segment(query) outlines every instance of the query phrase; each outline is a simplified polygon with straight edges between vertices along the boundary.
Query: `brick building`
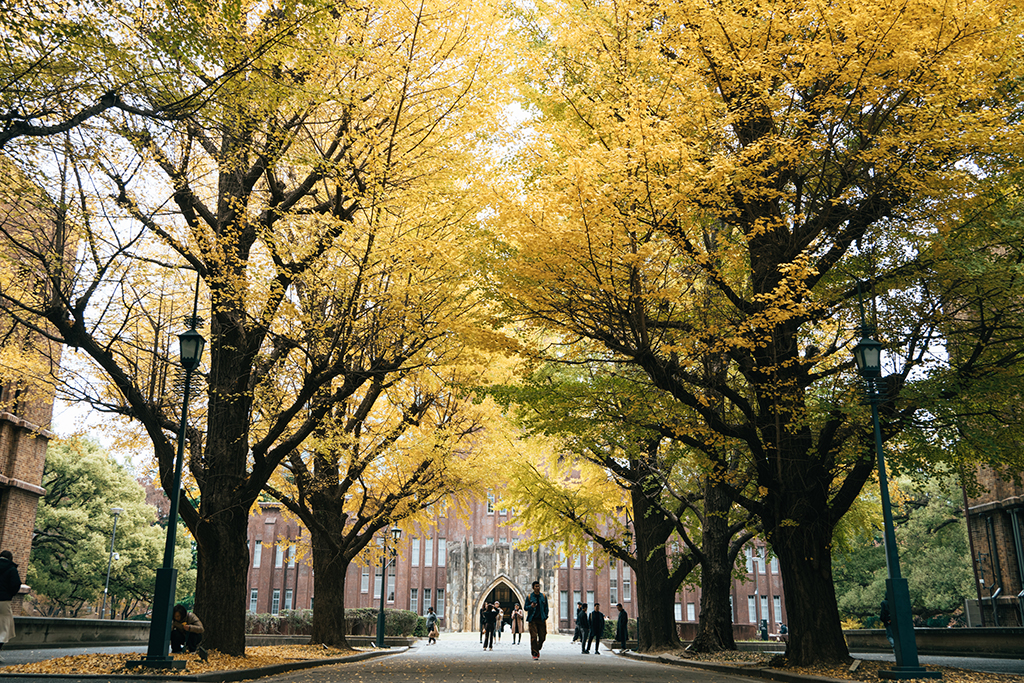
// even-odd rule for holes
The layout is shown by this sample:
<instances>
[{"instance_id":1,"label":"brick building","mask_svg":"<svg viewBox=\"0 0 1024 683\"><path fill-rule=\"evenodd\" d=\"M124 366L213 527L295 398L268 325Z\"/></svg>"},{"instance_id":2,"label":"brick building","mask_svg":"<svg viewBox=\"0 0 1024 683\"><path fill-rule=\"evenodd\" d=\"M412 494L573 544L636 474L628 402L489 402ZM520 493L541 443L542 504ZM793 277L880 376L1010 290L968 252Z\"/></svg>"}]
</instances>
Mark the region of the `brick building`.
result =
<instances>
[{"instance_id":1,"label":"brick building","mask_svg":"<svg viewBox=\"0 0 1024 683\"><path fill-rule=\"evenodd\" d=\"M493 495L471 502L466 518L440 517L433 529L406 531L399 543L397 562L389 566L384 586L385 608L406 609L423 615L433 606L447 631L477 631L482 603L498 600L504 605L522 604L533 580L539 580L549 599L549 628L572 632L576 602L600 603L605 614L614 618L614 605L620 601L633 619L637 614L634 573L623 562L598 558L595 563L582 556L564 557L555 549L521 550L514 547L523 533L512 522L512 512L495 507ZM250 564L248 610L259 613L275 613L287 609L307 609L315 606L315 591L308 532L276 503L260 503L260 511L249 519ZM746 554L747 577L734 580L732 592L734 627L737 638L752 638L759 620L767 619L773 632L775 623L785 621L784 597L776 559L765 560L764 545L748 546ZM378 608L381 596L381 567L379 562L372 565L352 564L347 575L345 600L346 608ZM684 589L675 596L675 614L682 638L690 638L696 631L700 605L700 589Z\"/></svg>"},{"instance_id":2,"label":"brick building","mask_svg":"<svg viewBox=\"0 0 1024 683\"><path fill-rule=\"evenodd\" d=\"M969 499L967 517L976 584L983 609L977 610L978 601L969 601L968 609L972 625L997 626L996 617L1000 626L1024 626L1024 600L1017 598L1024 588L1024 531L1021 524L1024 517L1024 488L1012 482L1003 480L991 468L983 467L978 474L979 481L987 490L978 497ZM998 609L997 615L992 611Z\"/></svg>"}]
</instances>

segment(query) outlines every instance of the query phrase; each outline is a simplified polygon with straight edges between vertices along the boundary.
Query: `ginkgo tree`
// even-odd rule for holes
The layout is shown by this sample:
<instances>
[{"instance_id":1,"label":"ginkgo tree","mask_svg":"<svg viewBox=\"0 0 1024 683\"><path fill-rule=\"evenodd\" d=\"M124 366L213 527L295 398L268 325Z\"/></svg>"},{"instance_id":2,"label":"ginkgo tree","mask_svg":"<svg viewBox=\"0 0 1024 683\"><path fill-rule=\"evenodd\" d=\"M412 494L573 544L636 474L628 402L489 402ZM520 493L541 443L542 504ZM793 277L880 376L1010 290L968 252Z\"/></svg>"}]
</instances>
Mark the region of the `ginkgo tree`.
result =
<instances>
[{"instance_id":1,"label":"ginkgo tree","mask_svg":"<svg viewBox=\"0 0 1024 683\"><path fill-rule=\"evenodd\" d=\"M788 657L794 665L849 657L836 607L829 548L835 527L875 468L870 428L850 350L861 333L855 279L870 280L868 315L887 351L883 415L887 440L928 420L928 406L957 397L973 382L994 380L1016 387L1020 382L1019 300L1000 296L1002 316L979 319L979 300L963 289L966 245L955 236L971 227L974 256L993 272L1013 273L1012 252L1000 249L1002 229L988 210L998 177L1021 147L1019 104L1021 10L1001 0L858 2L835 5L747 0L601 3L537 2L522 19L531 37L521 53L526 89L535 113L512 146L520 174L508 173L493 226L505 241L495 265L510 315L562 335L568 344L584 338L640 369L689 416L683 433L711 460L736 451L748 457L755 487L731 495L757 516L780 564L790 622ZM580 362L590 355L557 346L559 360ZM956 355L945 355L943 339L958 333ZM903 448L899 455L911 461L919 451ZM706 373L709 358L723 367Z\"/></svg>"},{"instance_id":2,"label":"ginkgo tree","mask_svg":"<svg viewBox=\"0 0 1024 683\"><path fill-rule=\"evenodd\" d=\"M39 142L29 151L46 164L33 178L48 193L39 204L53 227L32 241L0 228L4 254L34 260L34 279L0 292L3 308L37 331L74 349L95 367L95 379L77 386L96 405L137 422L152 443L164 487L170 489L181 405L172 376L176 361L158 334L182 330L195 300L208 344L186 434L188 473L199 499L182 493L180 511L198 546L196 609L207 625L206 645L231 654L243 654L248 512L277 468L317 430L323 418L363 389L416 365L457 329L431 308L435 283L420 277L419 265L434 261L454 268L457 250L472 251L476 242L462 198L471 186L474 153L491 126L497 37L490 6L478 3L388 3L357 7L335 2L198 4L172 1L138 8L116 34L140 68L159 65L161 77L136 93L136 109L108 109L46 148ZM218 85L184 115L169 120L146 112L215 81ZM314 298L302 296L321 272L332 286ZM468 306L475 300L470 287L459 292Z\"/></svg>"}]
</instances>

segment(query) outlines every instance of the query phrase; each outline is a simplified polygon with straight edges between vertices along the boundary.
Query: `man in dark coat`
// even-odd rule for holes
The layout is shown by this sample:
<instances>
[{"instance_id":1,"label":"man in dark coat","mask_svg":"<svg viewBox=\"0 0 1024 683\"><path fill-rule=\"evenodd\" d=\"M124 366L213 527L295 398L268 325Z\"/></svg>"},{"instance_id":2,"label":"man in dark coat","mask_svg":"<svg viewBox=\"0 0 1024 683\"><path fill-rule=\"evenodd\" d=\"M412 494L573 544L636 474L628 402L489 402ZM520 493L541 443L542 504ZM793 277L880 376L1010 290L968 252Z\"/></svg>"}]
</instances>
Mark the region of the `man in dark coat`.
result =
<instances>
[{"instance_id":1,"label":"man in dark coat","mask_svg":"<svg viewBox=\"0 0 1024 683\"><path fill-rule=\"evenodd\" d=\"M15 636L15 629L12 606L12 600L21 590L22 582L17 569L18 565L13 561L13 554L8 550L2 550L0 554L0 649ZM0 654L0 662L5 661Z\"/></svg>"},{"instance_id":2,"label":"man in dark coat","mask_svg":"<svg viewBox=\"0 0 1024 683\"><path fill-rule=\"evenodd\" d=\"M588 645L589 629L589 618L586 603L582 603L577 616L577 623L580 629L581 639L581 653L589 653Z\"/></svg>"},{"instance_id":3,"label":"man in dark coat","mask_svg":"<svg viewBox=\"0 0 1024 683\"><path fill-rule=\"evenodd\" d=\"M483 647L484 650L493 650L497 620L500 610L499 602L486 605L484 613L484 625L485 629Z\"/></svg>"},{"instance_id":4,"label":"man in dark coat","mask_svg":"<svg viewBox=\"0 0 1024 683\"><path fill-rule=\"evenodd\" d=\"M600 604L595 602L594 609L590 614L589 629L589 638L586 650L589 651L590 647L590 643L594 643L594 654L600 654L599 650L600 640L604 633L605 616L600 610Z\"/></svg>"},{"instance_id":5,"label":"man in dark coat","mask_svg":"<svg viewBox=\"0 0 1024 683\"><path fill-rule=\"evenodd\" d=\"M525 601L526 609L526 619L530 635L531 653L534 660L538 660L544 643L546 639L546 623L549 613L547 598L540 591L540 582L535 580L532 584L532 593L528 594Z\"/></svg>"},{"instance_id":6,"label":"man in dark coat","mask_svg":"<svg viewBox=\"0 0 1024 683\"><path fill-rule=\"evenodd\" d=\"M628 616L621 603L617 603L617 607L618 611L616 633L615 640L621 642L621 651L626 651L626 642L628 638Z\"/></svg>"}]
</instances>

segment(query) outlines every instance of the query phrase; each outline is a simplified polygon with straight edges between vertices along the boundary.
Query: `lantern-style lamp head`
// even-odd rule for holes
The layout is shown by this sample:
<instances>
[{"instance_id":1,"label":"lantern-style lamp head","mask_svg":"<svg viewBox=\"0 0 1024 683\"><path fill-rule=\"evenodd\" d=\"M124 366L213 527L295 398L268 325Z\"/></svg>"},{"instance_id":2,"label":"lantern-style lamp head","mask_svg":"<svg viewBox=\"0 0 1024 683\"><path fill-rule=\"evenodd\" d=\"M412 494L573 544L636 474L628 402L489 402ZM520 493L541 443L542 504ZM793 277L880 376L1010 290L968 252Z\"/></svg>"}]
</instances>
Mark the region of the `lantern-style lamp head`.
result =
<instances>
[{"instance_id":1,"label":"lantern-style lamp head","mask_svg":"<svg viewBox=\"0 0 1024 683\"><path fill-rule=\"evenodd\" d=\"M180 361L182 366L187 370L191 371L197 369L200 363L205 343L203 336L193 329L186 330L186 332L179 334L179 341Z\"/></svg>"},{"instance_id":2,"label":"lantern-style lamp head","mask_svg":"<svg viewBox=\"0 0 1024 683\"><path fill-rule=\"evenodd\" d=\"M402 530L396 526L391 529L391 534L394 541L399 541L402 535Z\"/></svg>"},{"instance_id":3,"label":"lantern-style lamp head","mask_svg":"<svg viewBox=\"0 0 1024 683\"><path fill-rule=\"evenodd\" d=\"M855 360L859 374L866 378L876 378L880 376L881 372L881 363L880 363L882 344L877 341L865 336L859 342L853 350Z\"/></svg>"},{"instance_id":4,"label":"lantern-style lamp head","mask_svg":"<svg viewBox=\"0 0 1024 683\"><path fill-rule=\"evenodd\" d=\"M123 508L118 507L114 507L110 509L111 513L116 517L118 516L124 511Z\"/></svg>"}]
</instances>

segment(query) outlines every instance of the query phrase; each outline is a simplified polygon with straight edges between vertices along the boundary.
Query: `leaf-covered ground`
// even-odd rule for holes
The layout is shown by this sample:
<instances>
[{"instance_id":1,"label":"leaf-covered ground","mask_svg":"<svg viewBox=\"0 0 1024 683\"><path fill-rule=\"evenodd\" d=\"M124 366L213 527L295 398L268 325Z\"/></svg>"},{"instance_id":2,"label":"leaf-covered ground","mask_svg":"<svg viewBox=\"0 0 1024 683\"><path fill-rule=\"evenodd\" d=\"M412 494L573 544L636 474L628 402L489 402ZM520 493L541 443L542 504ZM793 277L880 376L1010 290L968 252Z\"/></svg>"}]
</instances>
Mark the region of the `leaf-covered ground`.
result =
<instances>
[{"instance_id":1,"label":"leaf-covered ground","mask_svg":"<svg viewBox=\"0 0 1024 683\"><path fill-rule=\"evenodd\" d=\"M319 645L288 645L275 646L247 647L245 657L229 656L214 650L209 651L208 661L201 660L198 654L175 654L173 658L186 660L186 670L192 675L226 670L251 669L299 661L337 658L355 654L356 650L342 650L326 648ZM128 661L141 659L141 653L98 654L67 656L24 665L3 667L3 674L24 673L51 674L123 674L144 672L149 675L162 673L159 669L132 670L127 667Z\"/></svg>"},{"instance_id":2,"label":"leaf-covered ground","mask_svg":"<svg viewBox=\"0 0 1024 683\"><path fill-rule=\"evenodd\" d=\"M673 653L661 653L663 657L677 657L684 660L725 663L735 665L779 668L785 671L804 675L855 681L879 681L878 670L892 668L893 663L870 660L860 660L855 669L851 670L851 664L825 665L810 667L787 667L785 657L777 654L736 651L713 654ZM1024 676L981 672L949 667L924 666L928 671L941 671L943 683L1024 683ZM934 683L935 679L912 679L922 681L930 681Z\"/></svg>"}]
</instances>

